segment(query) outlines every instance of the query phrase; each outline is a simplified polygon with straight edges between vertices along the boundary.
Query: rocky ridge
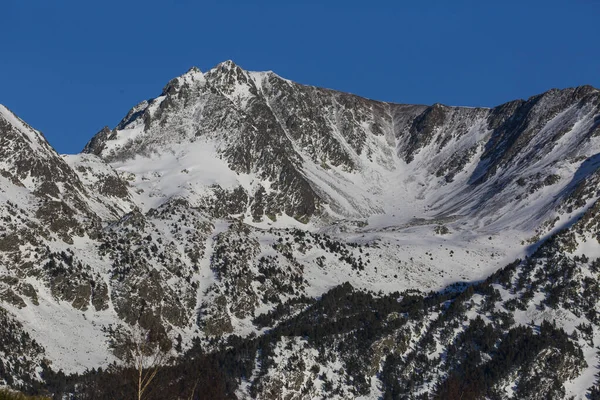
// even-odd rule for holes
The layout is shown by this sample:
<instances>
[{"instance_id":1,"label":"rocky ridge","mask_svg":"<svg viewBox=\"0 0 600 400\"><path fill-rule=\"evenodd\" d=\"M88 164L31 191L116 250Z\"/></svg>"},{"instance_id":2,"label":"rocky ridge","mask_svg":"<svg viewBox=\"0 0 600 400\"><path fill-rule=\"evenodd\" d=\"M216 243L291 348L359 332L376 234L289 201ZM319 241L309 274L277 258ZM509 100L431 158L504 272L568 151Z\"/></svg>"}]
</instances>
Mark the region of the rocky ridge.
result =
<instances>
[{"instance_id":1,"label":"rocky ridge","mask_svg":"<svg viewBox=\"0 0 600 400\"><path fill-rule=\"evenodd\" d=\"M46 369L82 372L122 359L122 340L135 326L153 333L151 338L176 357L198 344L219 355L223 347L253 349L231 391L241 398L385 397L451 398L452 391L503 398L584 396L593 385L594 339L597 335L596 257L600 257L597 220L600 92L591 87L556 90L489 109L391 104L291 82L271 72L247 72L228 60L204 74L195 68L169 82L159 97L137 104L114 129L103 128L79 155L59 156L40 134L2 106L0 112L0 240L0 310L8 321L0 331L8 342L31 343L21 360L3 346L0 378L12 387L38 388ZM506 350L518 343L533 343L531 353L518 360ZM484 365L487 376L476 376Z\"/></svg>"}]
</instances>

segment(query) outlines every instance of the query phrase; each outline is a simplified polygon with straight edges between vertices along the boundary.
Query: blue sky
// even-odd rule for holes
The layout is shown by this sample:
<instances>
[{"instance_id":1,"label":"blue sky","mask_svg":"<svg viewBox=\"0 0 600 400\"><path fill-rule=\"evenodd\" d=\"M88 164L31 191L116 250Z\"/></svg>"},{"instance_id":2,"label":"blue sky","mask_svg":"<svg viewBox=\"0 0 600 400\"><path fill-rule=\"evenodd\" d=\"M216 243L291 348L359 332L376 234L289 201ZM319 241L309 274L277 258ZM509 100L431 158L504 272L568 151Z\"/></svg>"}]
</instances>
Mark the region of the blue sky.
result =
<instances>
[{"instance_id":1,"label":"blue sky","mask_svg":"<svg viewBox=\"0 0 600 400\"><path fill-rule=\"evenodd\" d=\"M492 106L517 98L525 98L549 89L589 84L600 87L600 0L544 1L366 1L283 1L204 1L178 0L160 1L2 0L0 75L0 101L37 129L41 130L60 153L78 152L92 135L106 125L114 127L130 108L142 100L157 96L168 81L195 65L204 71L229 58L248 70L271 70L293 81L341 90L376 99L404 103Z\"/></svg>"}]
</instances>

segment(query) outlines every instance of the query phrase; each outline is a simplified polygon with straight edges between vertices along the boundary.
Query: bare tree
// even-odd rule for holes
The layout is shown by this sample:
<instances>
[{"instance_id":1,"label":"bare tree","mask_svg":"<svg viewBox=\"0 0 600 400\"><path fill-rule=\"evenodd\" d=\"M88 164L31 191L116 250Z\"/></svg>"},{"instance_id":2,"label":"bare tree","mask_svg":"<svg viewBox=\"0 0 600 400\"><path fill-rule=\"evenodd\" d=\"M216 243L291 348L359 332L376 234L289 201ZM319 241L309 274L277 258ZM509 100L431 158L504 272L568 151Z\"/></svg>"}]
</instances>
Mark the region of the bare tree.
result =
<instances>
[{"instance_id":1,"label":"bare tree","mask_svg":"<svg viewBox=\"0 0 600 400\"><path fill-rule=\"evenodd\" d=\"M169 351L158 341L153 339L149 330L142 328L137 324L133 329L128 345L128 352L126 362L136 371L136 375L137 400L144 400L144 396L147 392L150 385L158 373L160 368L169 361Z\"/></svg>"}]
</instances>

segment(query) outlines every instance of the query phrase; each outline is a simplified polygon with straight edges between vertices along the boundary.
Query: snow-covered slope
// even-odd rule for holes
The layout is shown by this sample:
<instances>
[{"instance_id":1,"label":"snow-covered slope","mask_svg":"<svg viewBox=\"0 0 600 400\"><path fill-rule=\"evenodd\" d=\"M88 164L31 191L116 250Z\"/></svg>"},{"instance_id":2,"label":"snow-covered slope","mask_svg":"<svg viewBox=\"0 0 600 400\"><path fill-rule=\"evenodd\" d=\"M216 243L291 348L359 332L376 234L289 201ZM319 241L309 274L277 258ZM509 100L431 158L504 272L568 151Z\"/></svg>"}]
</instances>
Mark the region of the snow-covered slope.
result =
<instances>
[{"instance_id":1,"label":"snow-covered slope","mask_svg":"<svg viewBox=\"0 0 600 400\"><path fill-rule=\"evenodd\" d=\"M58 370L81 372L122 358L133 326L148 330L164 349L180 341L173 354L186 350L197 336L206 349L216 351L232 335L268 337L275 330L301 320L324 294L335 290L379 293L369 300L394 298L396 292L433 291L459 292L475 282L482 281L516 259L531 255L549 238L570 237L570 244L554 248L557 257L579 263L574 256L598 257L595 219L600 181L600 91L590 87L555 90L490 109L384 103L326 89L297 84L269 72L248 72L228 60L205 73L195 68L169 82L158 97L137 104L114 129L104 128L89 141L81 155L59 156L38 132L0 106L0 216L5 222L0 228L0 311L7 310L13 323L44 347L29 354L28 372L16 374L13 363L8 373L24 383L39 375L42 355ZM319 351L297 337L274 340L273 360L280 364L300 355L316 362L328 372L318 378L324 387L332 380L340 385L339 397L384 394L390 381L349 384L341 370L351 355L339 349L339 359L320 360ZM242 397L273 390L292 375L278 367L267 366L238 388ZM444 314L433 308L423 308L422 326L407 322L416 333L407 340L416 345L428 331L438 336L434 322ZM581 363L581 378L558 379L579 397L591 384ZM437 368L443 371L410 394L431 391L454 366L441 361ZM283 389L294 398L329 394L303 384ZM384 354L369 367L371 377L384 370ZM409 346L392 353L419 356L421 349ZM526 315L539 323L546 315L533 309ZM440 340L435 354L443 354L448 343ZM520 325L525 323L514 310L508 310ZM375 348L392 339L379 336ZM537 255L542 265L555 258ZM501 297L508 302L521 288ZM397 331L382 331L399 339ZM302 376L310 376L307 364ZM584 348L589 359L594 351Z\"/></svg>"},{"instance_id":2,"label":"snow-covered slope","mask_svg":"<svg viewBox=\"0 0 600 400\"><path fill-rule=\"evenodd\" d=\"M136 106L113 132L103 131L88 144L85 151L98 154L145 191L144 205L147 210L174 196L185 197L194 205L211 205L224 199L231 203L229 214L242 215L247 223L269 222L285 215L321 227L340 219L370 219L375 229L378 221L393 219L393 225L407 224L416 218L431 220L452 216L464 216L469 227L496 232L513 228L532 231L543 221L552 217L556 205L596 168L595 158L600 146L598 138L599 92L591 87L550 91L525 101L515 101L493 109L480 109L449 107L437 104L430 107L387 104L333 91L300 85L279 77L271 72L261 73L247 72L228 60L203 75L196 68L170 82L159 97Z\"/></svg>"}]
</instances>

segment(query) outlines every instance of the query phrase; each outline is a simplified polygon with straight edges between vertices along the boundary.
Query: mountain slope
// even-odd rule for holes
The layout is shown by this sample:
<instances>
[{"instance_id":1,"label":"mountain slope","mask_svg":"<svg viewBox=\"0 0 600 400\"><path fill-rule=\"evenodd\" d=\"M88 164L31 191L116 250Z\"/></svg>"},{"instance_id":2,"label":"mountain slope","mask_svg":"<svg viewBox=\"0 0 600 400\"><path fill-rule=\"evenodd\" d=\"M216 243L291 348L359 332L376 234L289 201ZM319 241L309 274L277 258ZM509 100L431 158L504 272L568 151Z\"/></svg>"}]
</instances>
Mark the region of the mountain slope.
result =
<instances>
[{"instance_id":1,"label":"mountain slope","mask_svg":"<svg viewBox=\"0 0 600 400\"><path fill-rule=\"evenodd\" d=\"M473 395L529 397L531 384L547 396L575 395L580 399L594 382L592 367L595 350L586 341L597 336L597 320L588 311L599 307L588 299L595 291L595 261L600 255L596 222L600 159L600 91L590 87L555 90L490 109L392 104L292 82L269 72L247 72L229 60L204 73L195 68L169 82L158 97L137 104L114 129L102 128L78 155L58 156L41 134L0 106L0 218L0 310L18 334L0 329L9 340L36 341L23 366L15 369L18 357L1 347L11 366L0 370L0 380L26 389L37 387L50 369L78 372L126 360L131 337L138 330L146 331L153 342L177 358L200 347L218 358L242 346L244 376L226 375L238 397L357 397L442 395L456 389L458 379L475 373L459 366L492 366L495 372L482 379L490 385L461 387ZM538 343L526 360L503 359L504 344L522 340ZM553 372L539 365L560 358L567 360ZM490 337L482 344L475 336L483 331ZM591 292L577 298L577 288ZM359 343L350 338L353 333L364 339ZM543 323L556 318L557 327Z\"/></svg>"},{"instance_id":2,"label":"mountain slope","mask_svg":"<svg viewBox=\"0 0 600 400\"><path fill-rule=\"evenodd\" d=\"M133 179L153 196L185 196L194 204L204 204L209 208L220 202L227 201L229 214L242 214L247 222L261 222L287 215L306 223L313 215L318 226L340 219L399 215L394 224L408 223L413 217L431 219L451 215L468 215L469 224L492 225L498 230L515 227L530 230L546 219L554 216L555 198L567 196L581 179L594 172L598 144L600 92L590 87L550 91L525 101L516 101L491 109L473 109L441 106L411 106L383 103L329 90L299 85L272 74L247 72L231 62L225 62L203 75L196 68L169 83L160 97L136 106L110 135L104 130L87 145L85 151L98 154ZM501 216L518 212L533 218L517 218L518 224ZM145 200L146 208L164 202L163 198Z\"/></svg>"}]
</instances>

